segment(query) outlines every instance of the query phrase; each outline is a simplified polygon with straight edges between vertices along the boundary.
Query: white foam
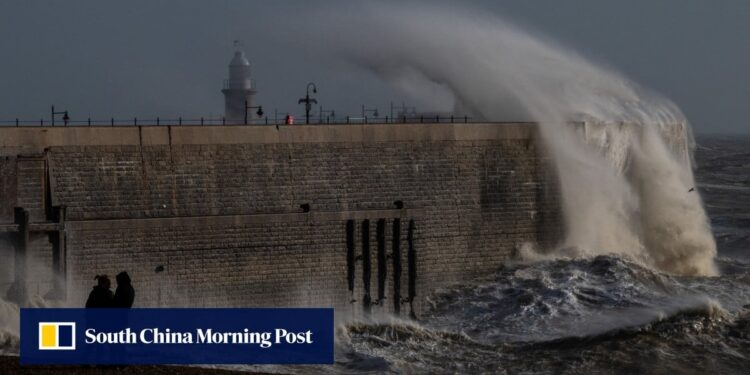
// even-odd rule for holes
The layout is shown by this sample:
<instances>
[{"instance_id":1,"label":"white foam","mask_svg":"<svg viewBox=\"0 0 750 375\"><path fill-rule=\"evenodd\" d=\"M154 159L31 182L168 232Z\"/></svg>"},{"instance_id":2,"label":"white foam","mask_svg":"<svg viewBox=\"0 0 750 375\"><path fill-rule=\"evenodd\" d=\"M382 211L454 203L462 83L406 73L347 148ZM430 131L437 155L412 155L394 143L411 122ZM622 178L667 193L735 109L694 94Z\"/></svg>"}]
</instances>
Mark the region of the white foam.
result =
<instances>
[{"instance_id":1,"label":"white foam","mask_svg":"<svg viewBox=\"0 0 750 375\"><path fill-rule=\"evenodd\" d=\"M558 249L578 249L578 255L619 254L665 272L687 275L716 275L714 261L716 247L698 192L687 192L695 185L687 149L690 136L685 118L673 103L657 94L638 86L611 69L605 68L540 36L535 36L499 18L455 8L423 4L355 4L334 13L327 9L314 19L332 21L316 23L316 36L330 39L333 51L378 75L406 93L439 98L437 105L452 104L452 108L441 109L461 111L477 119L500 120L535 120L542 124L541 134L557 170L561 185L566 234ZM571 126L570 121L584 121L584 126Z\"/></svg>"}]
</instances>

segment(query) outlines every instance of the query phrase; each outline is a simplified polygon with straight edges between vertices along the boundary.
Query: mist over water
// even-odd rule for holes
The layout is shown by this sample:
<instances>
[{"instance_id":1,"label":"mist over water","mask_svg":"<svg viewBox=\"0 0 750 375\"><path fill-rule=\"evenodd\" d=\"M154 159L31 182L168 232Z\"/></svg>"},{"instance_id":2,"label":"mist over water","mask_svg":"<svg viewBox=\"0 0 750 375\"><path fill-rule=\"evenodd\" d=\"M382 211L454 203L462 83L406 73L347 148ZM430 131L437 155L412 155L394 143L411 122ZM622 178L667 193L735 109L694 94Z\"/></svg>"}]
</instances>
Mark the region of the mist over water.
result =
<instances>
[{"instance_id":1,"label":"mist over water","mask_svg":"<svg viewBox=\"0 0 750 375\"><path fill-rule=\"evenodd\" d=\"M351 18L317 26L335 53L372 72L407 94L435 99L434 105L440 109L468 115L478 120L499 121L533 120L540 123L540 133L550 158L554 161L561 187L565 222L565 238L556 249L538 249L546 256L572 257L617 254L664 272L682 275L715 275L716 246L698 192L688 192L694 185L690 154L691 133L686 120L679 109L667 99L630 81L613 70L597 64L541 36L533 35L497 17L439 5L357 4L344 11ZM324 20L332 16L325 12L320 15Z\"/></svg>"},{"instance_id":2,"label":"mist over water","mask_svg":"<svg viewBox=\"0 0 750 375\"><path fill-rule=\"evenodd\" d=\"M376 75L414 98L433 98L434 110L466 114L479 121L538 121L543 148L555 166L561 190L565 235L553 249L535 249L533 243L521 246L522 263L510 262L488 280L473 280L441 289L427 296L429 308L417 324L394 321L353 322L341 329L337 372L365 371L448 372L623 372L740 372L750 361L746 352L750 291L747 265L724 259L721 267L729 273L718 277L716 244L693 177L692 159L693 139L687 120L672 101L634 83L612 69L596 63L544 37L526 31L498 17L440 5L356 4L318 14L325 21L317 25L323 38L330 41L329 51ZM654 363L638 363L648 356Z\"/></svg>"},{"instance_id":3,"label":"mist over water","mask_svg":"<svg viewBox=\"0 0 750 375\"><path fill-rule=\"evenodd\" d=\"M696 186L692 166L693 138L686 118L671 101L626 79L614 70L597 64L541 36L527 32L497 17L424 2L416 4L348 4L313 15L315 36L328 42L322 52L350 61L355 67L367 70L418 101L430 100L434 111L449 111L487 121L537 121L548 157L554 162L562 193L565 235L553 249L536 249L532 243L521 245L521 262L510 261L487 279L469 280L430 292L426 297L427 308L417 322L382 316L366 317L338 326L335 367L284 367L278 371L301 373L670 373L743 373L750 364L747 348L750 343L750 265L731 259L716 259L717 247ZM249 367L270 372L279 368ZM725 273L719 277L717 261Z\"/></svg>"},{"instance_id":4,"label":"mist over water","mask_svg":"<svg viewBox=\"0 0 750 375\"><path fill-rule=\"evenodd\" d=\"M306 15L310 35L327 42L318 52L352 62L436 110L450 111L489 121L538 121L547 155L554 163L562 192L565 236L554 249L537 249L526 243L521 252L527 262L510 263L486 280L473 280L436 291L427 297L428 311L417 324L389 317L372 321L345 323L338 327L336 366L280 368L271 366L243 368L253 370L311 373L350 372L548 372L687 372L715 370L710 364L723 364L717 369L740 373L750 364L747 348L750 344L750 310L742 307L750 302L750 266L725 259L717 260L729 272L717 278L716 245L698 191L688 191L695 186L690 156L693 141L688 123L679 109L667 99L626 79L617 72L539 35L524 30L500 18L440 5L341 3L335 8L324 8L318 14ZM17 347L17 305L0 301L0 346Z\"/></svg>"}]
</instances>

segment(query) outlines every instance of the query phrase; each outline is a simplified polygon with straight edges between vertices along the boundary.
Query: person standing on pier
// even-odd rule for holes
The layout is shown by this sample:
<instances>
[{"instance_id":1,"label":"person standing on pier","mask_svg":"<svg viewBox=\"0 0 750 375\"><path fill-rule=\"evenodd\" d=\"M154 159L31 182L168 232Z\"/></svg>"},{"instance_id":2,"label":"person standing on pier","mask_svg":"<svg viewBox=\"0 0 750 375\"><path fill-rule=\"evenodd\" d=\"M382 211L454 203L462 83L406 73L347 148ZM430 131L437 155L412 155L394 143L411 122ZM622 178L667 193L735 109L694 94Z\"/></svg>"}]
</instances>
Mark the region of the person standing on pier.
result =
<instances>
[{"instance_id":1,"label":"person standing on pier","mask_svg":"<svg viewBox=\"0 0 750 375\"><path fill-rule=\"evenodd\" d=\"M124 271L119 273L116 277L117 284L117 288L114 296L113 307L118 308L131 308L133 304L135 295L134 288L132 287L131 280L127 272Z\"/></svg>"},{"instance_id":2,"label":"person standing on pier","mask_svg":"<svg viewBox=\"0 0 750 375\"><path fill-rule=\"evenodd\" d=\"M114 298L112 291L110 290L111 284L110 280L107 275L98 275L94 278L97 280L97 284L90 293L85 306L87 308L105 308L112 307Z\"/></svg>"}]
</instances>

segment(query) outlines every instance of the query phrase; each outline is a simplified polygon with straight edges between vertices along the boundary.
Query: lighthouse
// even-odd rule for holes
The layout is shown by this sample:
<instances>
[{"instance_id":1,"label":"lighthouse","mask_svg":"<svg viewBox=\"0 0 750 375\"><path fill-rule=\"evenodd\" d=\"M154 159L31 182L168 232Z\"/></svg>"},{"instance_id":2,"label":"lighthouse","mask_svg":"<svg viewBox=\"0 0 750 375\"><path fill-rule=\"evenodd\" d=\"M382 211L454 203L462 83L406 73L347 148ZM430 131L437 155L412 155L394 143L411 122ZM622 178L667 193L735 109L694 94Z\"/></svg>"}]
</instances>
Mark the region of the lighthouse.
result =
<instances>
[{"instance_id":1,"label":"lighthouse","mask_svg":"<svg viewBox=\"0 0 750 375\"><path fill-rule=\"evenodd\" d=\"M229 65L229 77L224 82L222 92L225 98L225 118L228 123L243 123L245 119L246 107L252 107L255 94L257 93L250 75L250 65L243 50L237 49ZM248 119L255 118L254 113L251 109L247 109Z\"/></svg>"}]
</instances>

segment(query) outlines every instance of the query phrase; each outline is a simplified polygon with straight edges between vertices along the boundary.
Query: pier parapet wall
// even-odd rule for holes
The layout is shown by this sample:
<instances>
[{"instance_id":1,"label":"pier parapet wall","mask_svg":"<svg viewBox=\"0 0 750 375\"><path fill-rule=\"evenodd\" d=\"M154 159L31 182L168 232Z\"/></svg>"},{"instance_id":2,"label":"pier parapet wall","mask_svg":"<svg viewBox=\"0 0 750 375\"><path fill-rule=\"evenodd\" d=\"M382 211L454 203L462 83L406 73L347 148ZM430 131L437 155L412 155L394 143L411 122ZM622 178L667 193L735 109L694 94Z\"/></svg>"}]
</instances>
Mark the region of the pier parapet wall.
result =
<instances>
[{"instance_id":1,"label":"pier parapet wall","mask_svg":"<svg viewBox=\"0 0 750 375\"><path fill-rule=\"evenodd\" d=\"M18 278L25 274L26 293L42 294L64 288L70 305L82 305L96 274L129 271L137 291L136 306L332 306L341 311L421 312L426 294L440 286L491 273L523 243L550 244L560 232L559 192L550 161L545 158L533 124L422 124L285 126L0 128L0 245L8 273L0 282L0 295L17 288ZM22 245L17 206L29 216L28 241ZM154 272L162 264L166 271Z\"/></svg>"}]
</instances>

